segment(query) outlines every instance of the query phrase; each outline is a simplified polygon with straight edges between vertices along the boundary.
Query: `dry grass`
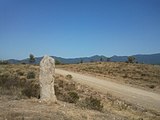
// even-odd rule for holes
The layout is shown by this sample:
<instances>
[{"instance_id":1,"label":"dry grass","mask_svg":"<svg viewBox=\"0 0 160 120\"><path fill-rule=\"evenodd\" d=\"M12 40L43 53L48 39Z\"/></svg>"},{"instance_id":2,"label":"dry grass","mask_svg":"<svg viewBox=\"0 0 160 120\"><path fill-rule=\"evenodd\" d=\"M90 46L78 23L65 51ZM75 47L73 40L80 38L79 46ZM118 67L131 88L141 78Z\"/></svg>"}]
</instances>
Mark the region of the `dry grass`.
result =
<instances>
[{"instance_id":1,"label":"dry grass","mask_svg":"<svg viewBox=\"0 0 160 120\"><path fill-rule=\"evenodd\" d=\"M0 82L1 80L0 89L1 87L0 94L0 119L5 119L9 120L13 119L17 120L18 119L33 119L37 120L42 119L44 120L47 119L76 120L89 120L87 119L94 120L103 120L110 119L108 120L118 119L116 120L124 119L122 120L129 119L145 119L147 120L152 119L156 120L160 119L160 114L155 111L146 110L144 109L121 100L109 94L104 94L100 93L89 87L75 82L67 77L66 76L56 75L55 86L55 90L58 101L58 104L48 105L49 104L40 103L38 99L39 95L39 88L35 86L38 84L39 66L29 65L0 65ZM27 79L27 76L30 71L34 72L35 76ZM28 94L23 94L24 90L26 90ZM93 108L95 110L89 110ZM5 81L9 81L8 83Z\"/></svg>"},{"instance_id":2,"label":"dry grass","mask_svg":"<svg viewBox=\"0 0 160 120\"><path fill-rule=\"evenodd\" d=\"M38 66L20 65L1 65L0 68L0 90L1 88L0 94L3 95L17 96L17 100L18 99L29 97L39 97L39 85L37 79L36 73L38 73Z\"/></svg>"},{"instance_id":3,"label":"dry grass","mask_svg":"<svg viewBox=\"0 0 160 120\"><path fill-rule=\"evenodd\" d=\"M58 66L58 67L69 70L86 74L86 73L106 78L111 78L116 82L128 84L139 87L147 88L148 89L158 91L160 92L160 66L140 64L134 64L118 62L100 62L96 63L90 63L78 64L62 65Z\"/></svg>"}]
</instances>

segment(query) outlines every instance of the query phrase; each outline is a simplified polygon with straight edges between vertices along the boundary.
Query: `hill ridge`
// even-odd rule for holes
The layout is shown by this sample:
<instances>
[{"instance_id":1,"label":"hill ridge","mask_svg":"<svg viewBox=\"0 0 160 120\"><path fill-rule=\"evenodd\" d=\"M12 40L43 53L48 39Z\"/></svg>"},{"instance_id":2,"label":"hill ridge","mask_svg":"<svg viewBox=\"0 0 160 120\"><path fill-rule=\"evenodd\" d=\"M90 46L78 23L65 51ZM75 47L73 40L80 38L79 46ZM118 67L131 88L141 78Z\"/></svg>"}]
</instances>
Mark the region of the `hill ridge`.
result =
<instances>
[{"instance_id":1,"label":"hill ridge","mask_svg":"<svg viewBox=\"0 0 160 120\"><path fill-rule=\"evenodd\" d=\"M110 58L110 61L115 62L123 62L127 61L128 56L119 56L115 55L111 57L107 57L103 55L94 55L90 57L86 57L70 58L66 58L54 56L50 56L52 57L61 62L61 63L68 64L74 64L82 62L95 62L104 61L108 61L108 58ZM155 53L157 54L141 54L131 55L134 56L139 63L150 64L160 64L160 53ZM20 60L12 59L7 60L8 62L13 64L22 63L29 63L29 58L24 59ZM35 57L36 62L35 63L35 64L39 64L40 60L41 62L42 57Z\"/></svg>"}]
</instances>

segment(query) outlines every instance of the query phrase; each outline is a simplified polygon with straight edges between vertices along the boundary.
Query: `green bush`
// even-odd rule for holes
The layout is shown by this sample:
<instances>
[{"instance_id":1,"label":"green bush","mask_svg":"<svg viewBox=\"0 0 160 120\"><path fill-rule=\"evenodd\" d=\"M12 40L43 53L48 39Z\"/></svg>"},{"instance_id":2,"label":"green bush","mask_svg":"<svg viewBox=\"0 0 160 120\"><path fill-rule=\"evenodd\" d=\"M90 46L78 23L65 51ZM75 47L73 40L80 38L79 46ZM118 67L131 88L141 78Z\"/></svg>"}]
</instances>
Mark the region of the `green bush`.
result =
<instances>
[{"instance_id":1,"label":"green bush","mask_svg":"<svg viewBox=\"0 0 160 120\"><path fill-rule=\"evenodd\" d=\"M31 71L27 73L27 79L34 79L35 77L35 73L32 71Z\"/></svg>"}]
</instances>

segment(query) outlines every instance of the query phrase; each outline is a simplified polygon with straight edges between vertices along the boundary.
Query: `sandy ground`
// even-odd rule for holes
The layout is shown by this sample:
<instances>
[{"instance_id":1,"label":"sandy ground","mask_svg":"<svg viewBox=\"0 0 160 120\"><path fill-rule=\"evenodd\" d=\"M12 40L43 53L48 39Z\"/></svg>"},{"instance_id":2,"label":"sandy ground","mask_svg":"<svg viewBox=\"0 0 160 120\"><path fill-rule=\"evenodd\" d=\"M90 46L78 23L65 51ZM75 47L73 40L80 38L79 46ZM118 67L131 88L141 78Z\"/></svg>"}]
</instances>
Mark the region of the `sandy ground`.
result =
<instances>
[{"instance_id":1,"label":"sandy ground","mask_svg":"<svg viewBox=\"0 0 160 120\"><path fill-rule=\"evenodd\" d=\"M118 97L129 102L145 108L150 110L154 110L159 112L160 110L160 94L155 93L147 91L132 87L125 85L120 84L113 82L111 82L111 80L108 81L101 79L90 76L77 73L60 69L56 69L56 73L64 75L68 75L68 74L72 75L73 79L74 80L80 83L88 85L99 91L104 93L108 93L109 92Z\"/></svg>"},{"instance_id":2,"label":"sandy ground","mask_svg":"<svg viewBox=\"0 0 160 120\"><path fill-rule=\"evenodd\" d=\"M40 102L40 100L34 98L30 99L27 99L13 100L11 96L0 96L0 120L127 120L127 119L120 117L109 112L107 113L102 113L97 111L84 109L77 107L73 104L65 103L67 102L58 101L58 103L46 103Z\"/></svg>"}]
</instances>

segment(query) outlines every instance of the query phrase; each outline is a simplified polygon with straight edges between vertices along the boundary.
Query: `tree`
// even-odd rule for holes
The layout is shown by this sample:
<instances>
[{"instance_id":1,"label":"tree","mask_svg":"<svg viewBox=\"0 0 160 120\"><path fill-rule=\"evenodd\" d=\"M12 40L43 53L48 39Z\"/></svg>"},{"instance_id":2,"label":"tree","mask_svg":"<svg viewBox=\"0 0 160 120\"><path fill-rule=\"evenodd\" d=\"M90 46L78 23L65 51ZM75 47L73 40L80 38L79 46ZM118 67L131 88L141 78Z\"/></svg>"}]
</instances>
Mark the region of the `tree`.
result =
<instances>
[{"instance_id":1,"label":"tree","mask_svg":"<svg viewBox=\"0 0 160 120\"><path fill-rule=\"evenodd\" d=\"M101 63L103 60L102 56L100 59Z\"/></svg>"},{"instance_id":2,"label":"tree","mask_svg":"<svg viewBox=\"0 0 160 120\"><path fill-rule=\"evenodd\" d=\"M0 64L9 64L9 62L5 60L0 60Z\"/></svg>"},{"instance_id":3,"label":"tree","mask_svg":"<svg viewBox=\"0 0 160 120\"><path fill-rule=\"evenodd\" d=\"M55 59L55 64L58 65L63 64L61 62Z\"/></svg>"},{"instance_id":4,"label":"tree","mask_svg":"<svg viewBox=\"0 0 160 120\"><path fill-rule=\"evenodd\" d=\"M133 56L129 56L128 59L128 61L126 62L131 63L135 63L136 61L135 57Z\"/></svg>"},{"instance_id":5,"label":"tree","mask_svg":"<svg viewBox=\"0 0 160 120\"><path fill-rule=\"evenodd\" d=\"M93 63L95 61L91 59L90 62Z\"/></svg>"},{"instance_id":6,"label":"tree","mask_svg":"<svg viewBox=\"0 0 160 120\"><path fill-rule=\"evenodd\" d=\"M107 62L110 62L111 60L111 58L107 58Z\"/></svg>"},{"instance_id":7,"label":"tree","mask_svg":"<svg viewBox=\"0 0 160 120\"><path fill-rule=\"evenodd\" d=\"M81 59L80 63L83 63L83 59Z\"/></svg>"},{"instance_id":8,"label":"tree","mask_svg":"<svg viewBox=\"0 0 160 120\"><path fill-rule=\"evenodd\" d=\"M29 61L30 63L34 63L35 62L35 58L33 54L30 54L29 57Z\"/></svg>"}]
</instances>

